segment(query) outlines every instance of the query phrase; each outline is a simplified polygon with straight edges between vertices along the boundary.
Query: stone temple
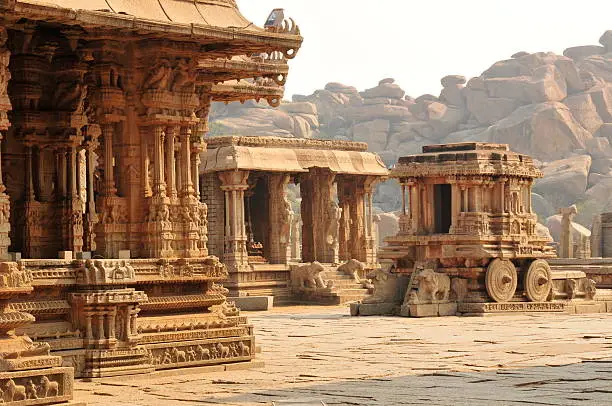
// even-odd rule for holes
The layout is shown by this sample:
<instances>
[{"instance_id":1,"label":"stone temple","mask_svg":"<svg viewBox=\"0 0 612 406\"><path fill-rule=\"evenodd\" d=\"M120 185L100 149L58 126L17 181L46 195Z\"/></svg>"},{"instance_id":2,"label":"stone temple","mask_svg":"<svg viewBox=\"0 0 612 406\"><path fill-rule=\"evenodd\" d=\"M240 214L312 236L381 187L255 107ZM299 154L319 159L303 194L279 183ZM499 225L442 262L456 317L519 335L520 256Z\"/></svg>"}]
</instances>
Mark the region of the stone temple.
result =
<instances>
[{"instance_id":1,"label":"stone temple","mask_svg":"<svg viewBox=\"0 0 612 406\"><path fill-rule=\"evenodd\" d=\"M0 129L2 136L0 199L0 286L0 392L3 403L42 404L69 400L72 395L72 377L99 377L146 373L161 369L252 360L255 352L253 328L226 299L227 290L219 284L228 277L227 267L209 252L208 206L201 197L199 175L211 101L267 100L271 106L279 105L288 71L287 61L297 54L303 38L293 20L285 20L281 8L274 11L262 29L243 18L234 0L94 1L51 0L0 0Z\"/></svg>"}]
</instances>

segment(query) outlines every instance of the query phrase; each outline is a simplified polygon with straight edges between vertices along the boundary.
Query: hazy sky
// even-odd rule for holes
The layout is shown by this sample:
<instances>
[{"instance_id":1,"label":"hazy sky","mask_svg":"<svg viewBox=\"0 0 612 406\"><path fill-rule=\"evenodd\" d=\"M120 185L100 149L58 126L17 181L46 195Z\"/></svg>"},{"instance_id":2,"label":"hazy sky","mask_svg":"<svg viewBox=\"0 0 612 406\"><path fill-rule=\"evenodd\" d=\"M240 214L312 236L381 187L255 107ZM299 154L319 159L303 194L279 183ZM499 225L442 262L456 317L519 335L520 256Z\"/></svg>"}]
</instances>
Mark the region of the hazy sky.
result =
<instances>
[{"instance_id":1,"label":"hazy sky","mask_svg":"<svg viewBox=\"0 0 612 406\"><path fill-rule=\"evenodd\" d=\"M296 58L290 62L290 71L285 96L289 99L293 93L308 94L330 82L336 81L355 86L360 90L375 86L381 78L391 77L414 98L425 93L439 94L441 77L450 74L460 74L468 77L477 76L496 61L509 58L515 52L553 51L560 54L569 46L596 44L604 31L612 28L612 0L435 0L238 0L240 9L247 18L261 27L272 8L285 8L287 17L293 17L299 25L305 40Z\"/></svg>"}]
</instances>

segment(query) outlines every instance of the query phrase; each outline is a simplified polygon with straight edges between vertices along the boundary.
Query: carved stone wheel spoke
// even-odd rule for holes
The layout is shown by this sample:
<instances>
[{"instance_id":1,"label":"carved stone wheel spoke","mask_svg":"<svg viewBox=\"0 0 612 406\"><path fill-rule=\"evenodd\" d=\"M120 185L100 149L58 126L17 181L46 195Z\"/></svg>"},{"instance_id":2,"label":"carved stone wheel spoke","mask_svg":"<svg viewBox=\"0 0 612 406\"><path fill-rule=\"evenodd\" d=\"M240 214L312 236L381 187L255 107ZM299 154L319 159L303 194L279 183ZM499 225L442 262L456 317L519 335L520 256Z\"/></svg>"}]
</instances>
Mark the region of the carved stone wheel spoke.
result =
<instances>
[{"instance_id":1,"label":"carved stone wheel spoke","mask_svg":"<svg viewBox=\"0 0 612 406\"><path fill-rule=\"evenodd\" d=\"M490 263L487 270L485 280L485 287L490 297L497 302L507 302L512 298L516 290L518 280L516 268L511 261L497 258Z\"/></svg>"},{"instance_id":2,"label":"carved stone wheel spoke","mask_svg":"<svg viewBox=\"0 0 612 406\"><path fill-rule=\"evenodd\" d=\"M524 286L525 292L530 301L537 302L541 302L546 301L552 288L552 280L550 267L547 261L539 259L532 262L524 276Z\"/></svg>"}]
</instances>

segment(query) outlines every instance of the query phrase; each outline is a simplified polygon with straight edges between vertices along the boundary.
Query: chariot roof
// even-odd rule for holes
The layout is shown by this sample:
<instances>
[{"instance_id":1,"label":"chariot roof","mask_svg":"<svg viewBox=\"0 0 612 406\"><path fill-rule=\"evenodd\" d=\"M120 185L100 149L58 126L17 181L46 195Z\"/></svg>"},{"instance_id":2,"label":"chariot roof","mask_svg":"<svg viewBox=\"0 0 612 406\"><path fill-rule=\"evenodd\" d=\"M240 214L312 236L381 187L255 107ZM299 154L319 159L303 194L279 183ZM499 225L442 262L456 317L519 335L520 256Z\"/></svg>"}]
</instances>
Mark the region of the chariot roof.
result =
<instances>
[{"instance_id":1,"label":"chariot roof","mask_svg":"<svg viewBox=\"0 0 612 406\"><path fill-rule=\"evenodd\" d=\"M482 175L495 176L513 176L531 178L539 178L543 176L541 171L535 167L533 160L530 156L510 151L509 146L505 144L482 143L476 142L457 143L423 146L423 153L401 157L391 172L391 176L395 178L456 176L478 176Z\"/></svg>"}]
</instances>

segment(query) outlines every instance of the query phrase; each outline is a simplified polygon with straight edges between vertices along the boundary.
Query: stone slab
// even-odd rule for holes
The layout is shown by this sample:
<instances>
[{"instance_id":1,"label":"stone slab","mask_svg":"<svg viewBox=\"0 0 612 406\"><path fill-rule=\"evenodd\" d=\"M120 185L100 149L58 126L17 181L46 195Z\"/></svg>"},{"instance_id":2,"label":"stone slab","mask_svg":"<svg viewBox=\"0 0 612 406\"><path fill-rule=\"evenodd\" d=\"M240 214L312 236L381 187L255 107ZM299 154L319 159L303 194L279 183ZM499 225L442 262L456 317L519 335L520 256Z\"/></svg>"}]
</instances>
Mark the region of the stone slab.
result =
<instances>
[{"instance_id":1,"label":"stone slab","mask_svg":"<svg viewBox=\"0 0 612 406\"><path fill-rule=\"evenodd\" d=\"M459 303L457 311L460 313L523 313L538 312L566 312L568 307L566 303L562 302L511 302L507 303Z\"/></svg>"},{"instance_id":2,"label":"stone slab","mask_svg":"<svg viewBox=\"0 0 612 406\"><path fill-rule=\"evenodd\" d=\"M409 306L410 312L410 317L438 317L438 308L439 308L438 304L412 304Z\"/></svg>"},{"instance_id":3,"label":"stone slab","mask_svg":"<svg viewBox=\"0 0 612 406\"><path fill-rule=\"evenodd\" d=\"M241 297L228 297L228 301L233 301L236 305L241 311L268 311L273 308L274 300L274 296L245 296Z\"/></svg>"},{"instance_id":4,"label":"stone slab","mask_svg":"<svg viewBox=\"0 0 612 406\"><path fill-rule=\"evenodd\" d=\"M131 257L131 251L129 250L119 250L118 255L118 259L130 259Z\"/></svg>"},{"instance_id":5,"label":"stone slab","mask_svg":"<svg viewBox=\"0 0 612 406\"><path fill-rule=\"evenodd\" d=\"M86 260L88 259L92 259L92 252L86 251L88 252L77 252L76 255L76 259Z\"/></svg>"},{"instance_id":6,"label":"stone slab","mask_svg":"<svg viewBox=\"0 0 612 406\"><path fill-rule=\"evenodd\" d=\"M589 303L579 303L575 304L575 314L580 314L601 313L606 313L606 303L602 302L591 302Z\"/></svg>"},{"instance_id":7,"label":"stone slab","mask_svg":"<svg viewBox=\"0 0 612 406\"><path fill-rule=\"evenodd\" d=\"M438 304L438 315L441 316L453 316L457 315L457 312L458 306L456 302L453 302L449 303L442 303Z\"/></svg>"},{"instance_id":8,"label":"stone slab","mask_svg":"<svg viewBox=\"0 0 612 406\"><path fill-rule=\"evenodd\" d=\"M67 260L72 260L73 258L73 252L71 251L59 251L58 254L58 259Z\"/></svg>"},{"instance_id":9,"label":"stone slab","mask_svg":"<svg viewBox=\"0 0 612 406\"><path fill-rule=\"evenodd\" d=\"M364 316L385 315L395 315L398 307L395 303L380 303L372 304L362 303L360 304L356 303L351 305L351 314L354 315ZM353 314L355 308L358 308L358 314Z\"/></svg>"},{"instance_id":10,"label":"stone slab","mask_svg":"<svg viewBox=\"0 0 612 406\"><path fill-rule=\"evenodd\" d=\"M266 367L264 361L254 360L253 361L245 362L233 363L224 365L225 369L225 371L237 371L248 370L256 368L262 368Z\"/></svg>"}]
</instances>

